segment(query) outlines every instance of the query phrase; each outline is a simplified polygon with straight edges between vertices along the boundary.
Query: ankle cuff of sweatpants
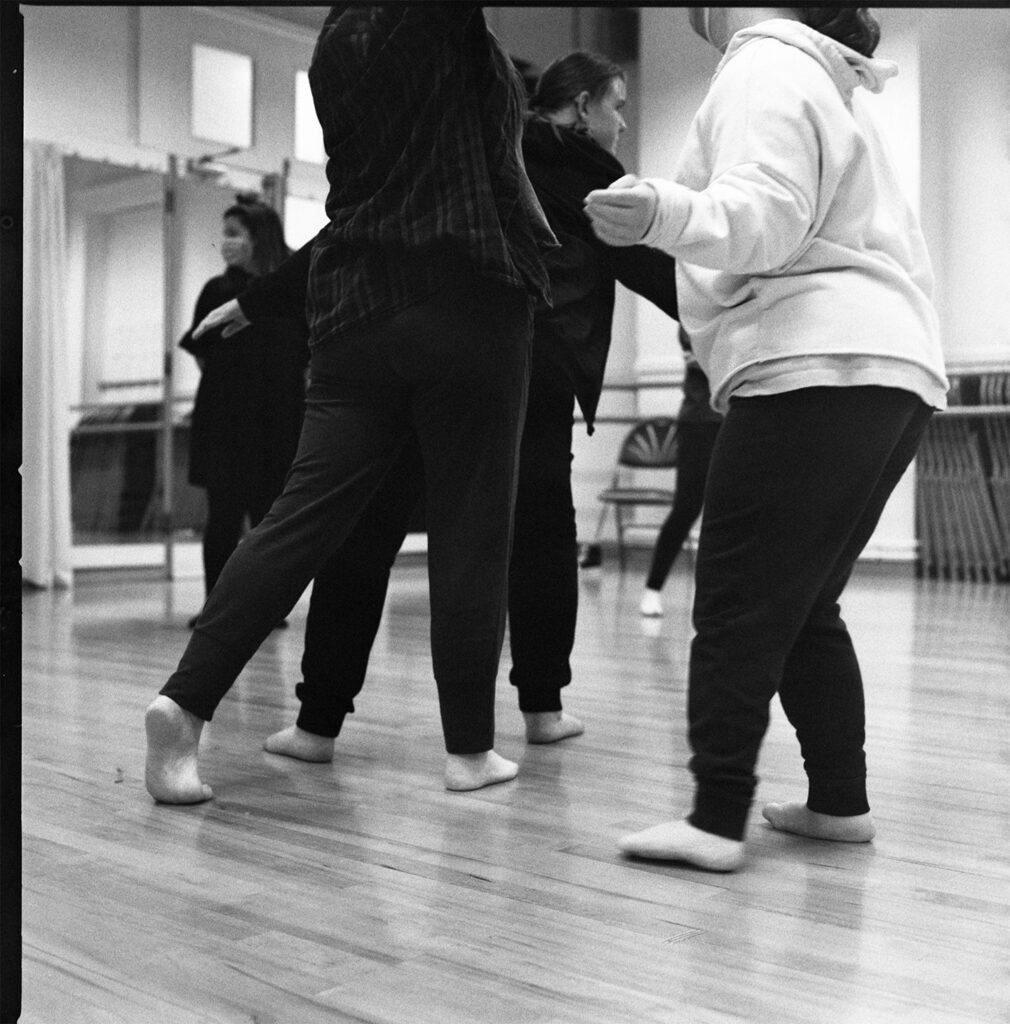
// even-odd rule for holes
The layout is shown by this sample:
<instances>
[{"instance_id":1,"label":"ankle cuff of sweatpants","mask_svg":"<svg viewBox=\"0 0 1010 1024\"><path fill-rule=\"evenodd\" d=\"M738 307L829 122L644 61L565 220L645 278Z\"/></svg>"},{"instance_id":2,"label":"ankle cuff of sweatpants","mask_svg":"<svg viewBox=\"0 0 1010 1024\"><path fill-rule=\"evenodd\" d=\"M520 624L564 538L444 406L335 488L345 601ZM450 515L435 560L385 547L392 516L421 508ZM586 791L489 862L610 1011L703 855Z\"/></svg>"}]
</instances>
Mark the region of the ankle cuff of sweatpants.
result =
<instances>
[{"instance_id":1,"label":"ankle cuff of sweatpants","mask_svg":"<svg viewBox=\"0 0 1010 1024\"><path fill-rule=\"evenodd\" d=\"M741 802L727 800L719 794L705 791L700 787L695 794L694 808L687 820L693 827L731 840L742 841L745 835L751 801Z\"/></svg>"},{"instance_id":2,"label":"ankle cuff of sweatpants","mask_svg":"<svg viewBox=\"0 0 1010 1024\"><path fill-rule=\"evenodd\" d=\"M191 636L177 667L159 692L207 723L211 721L217 707L247 663L249 656L237 651L198 624Z\"/></svg>"},{"instance_id":3,"label":"ankle cuff of sweatpants","mask_svg":"<svg viewBox=\"0 0 1010 1024\"><path fill-rule=\"evenodd\" d=\"M517 687L519 709L523 713L541 713L561 711L562 705L560 689L534 691Z\"/></svg>"},{"instance_id":4,"label":"ankle cuff of sweatpants","mask_svg":"<svg viewBox=\"0 0 1010 1024\"><path fill-rule=\"evenodd\" d=\"M866 792L866 776L857 779L841 780L828 780L809 778L807 808L814 812L834 816L847 817L868 813L870 809Z\"/></svg>"},{"instance_id":5,"label":"ankle cuff of sweatpants","mask_svg":"<svg viewBox=\"0 0 1010 1024\"><path fill-rule=\"evenodd\" d=\"M302 702L296 722L297 727L305 731L324 737L335 738L339 735L345 716L354 711L353 704L347 708L335 708L331 706L314 707L311 699L307 699L305 682L296 685L296 695Z\"/></svg>"},{"instance_id":6,"label":"ankle cuff of sweatpants","mask_svg":"<svg viewBox=\"0 0 1010 1024\"><path fill-rule=\"evenodd\" d=\"M302 730L320 736L330 738L336 738L341 731L344 715L341 713L335 722L332 716L314 718L311 714L300 713L296 721L297 727Z\"/></svg>"}]
</instances>

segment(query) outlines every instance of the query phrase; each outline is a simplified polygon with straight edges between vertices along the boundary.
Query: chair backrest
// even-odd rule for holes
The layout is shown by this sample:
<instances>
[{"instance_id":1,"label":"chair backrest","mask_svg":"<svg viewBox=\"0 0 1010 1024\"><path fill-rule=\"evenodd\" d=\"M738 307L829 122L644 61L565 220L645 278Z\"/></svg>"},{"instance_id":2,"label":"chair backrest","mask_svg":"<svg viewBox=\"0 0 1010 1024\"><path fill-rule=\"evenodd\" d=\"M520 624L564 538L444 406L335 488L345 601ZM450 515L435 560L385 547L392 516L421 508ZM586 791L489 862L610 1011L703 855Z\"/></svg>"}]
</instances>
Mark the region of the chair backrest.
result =
<instances>
[{"instance_id":1,"label":"chair backrest","mask_svg":"<svg viewBox=\"0 0 1010 1024\"><path fill-rule=\"evenodd\" d=\"M677 466L677 420L670 417L654 417L640 421L635 425L625 438L618 457L618 464L622 466L641 468L668 468Z\"/></svg>"}]
</instances>

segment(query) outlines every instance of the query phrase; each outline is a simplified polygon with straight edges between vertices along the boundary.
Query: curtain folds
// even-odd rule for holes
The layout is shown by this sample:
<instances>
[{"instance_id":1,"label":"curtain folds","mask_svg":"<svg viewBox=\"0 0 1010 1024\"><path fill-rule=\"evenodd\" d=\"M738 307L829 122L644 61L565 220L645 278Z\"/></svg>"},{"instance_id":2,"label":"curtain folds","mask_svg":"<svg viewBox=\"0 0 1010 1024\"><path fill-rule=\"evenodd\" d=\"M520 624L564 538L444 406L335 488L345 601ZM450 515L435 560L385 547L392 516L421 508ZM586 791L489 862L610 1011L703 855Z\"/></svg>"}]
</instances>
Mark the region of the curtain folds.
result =
<instances>
[{"instance_id":1,"label":"curtain folds","mask_svg":"<svg viewBox=\"0 0 1010 1024\"><path fill-rule=\"evenodd\" d=\"M24 289L23 340L22 570L24 582L41 587L70 586L72 582L69 444L70 423L67 331L65 194L62 152L50 144L27 142L24 154L24 242L23 247Z\"/></svg>"}]
</instances>

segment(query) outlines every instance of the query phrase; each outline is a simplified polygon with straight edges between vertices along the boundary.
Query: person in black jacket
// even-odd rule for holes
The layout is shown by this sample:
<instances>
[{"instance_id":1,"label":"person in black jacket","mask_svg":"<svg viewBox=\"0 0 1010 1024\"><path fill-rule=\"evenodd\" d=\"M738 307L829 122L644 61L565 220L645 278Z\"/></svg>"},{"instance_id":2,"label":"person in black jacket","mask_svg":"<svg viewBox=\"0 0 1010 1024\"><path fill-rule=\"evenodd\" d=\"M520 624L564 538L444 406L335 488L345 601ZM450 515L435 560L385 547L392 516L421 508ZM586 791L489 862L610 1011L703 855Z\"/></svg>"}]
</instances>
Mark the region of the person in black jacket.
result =
<instances>
[{"instance_id":1,"label":"person in black jacket","mask_svg":"<svg viewBox=\"0 0 1010 1024\"><path fill-rule=\"evenodd\" d=\"M586 192L621 177L625 170L613 154L624 125L625 75L619 66L600 56L578 51L550 64L541 77L524 127L523 156L532 185L561 246L545 255L554 305L542 302L536 307L528 405L521 444L508 594L512 673L529 743L549 743L582 733L583 723L562 709L561 691L571 680L570 655L574 641L578 598L576 523L571 487L572 433L577 400L591 435L610 344L616 280L651 300L672 317L677 313L673 260L645 247L613 248L598 242L582 209ZM370 650L380 623L391 567L421 501L425 478L416 446L403 451L350 536L316 576L310 600L300 683L295 688L302 705L296 723L268 737L266 750L310 761L331 760L335 739L364 682ZM209 319L231 332L284 303L294 310L303 299L311 242L271 279L259 283Z\"/></svg>"},{"instance_id":2,"label":"person in black jacket","mask_svg":"<svg viewBox=\"0 0 1010 1024\"><path fill-rule=\"evenodd\" d=\"M576 401L592 435L610 345L616 281L647 298L674 319L677 314L674 262L643 246L623 250L599 243L583 210L583 197L601 181L617 179L624 169L615 154L624 128L625 78L620 66L599 55L578 51L550 63L539 80L524 133L523 152L530 179L561 246L547 256L554 306L536 310L530 392L522 443L509 584L509 614L512 667L509 675L526 722L527 738L534 743L563 738L582 728L562 711L561 691L571 680L570 654L574 643L578 598L578 550L571 482L573 414Z\"/></svg>"},{"instance_id":3,"label":"person in black jacket","mask_svg":"<svg viewBox=\"0 0 1010 1024\"><path fill-rule=\"evenodd\" d=\"M224 212L221 251L227 270L204 285L196 304L193 325L179 344L196 358L202 372L191 418L188 482L206 490L207 515L203 536L204 593L209 594L241 537L246 518L251 529L260 522L280 492L297 447L302 422L308 354L305 316L263 318L240 339L224 339L219 330L194 337L194 330L209 312L240 293L251 281L274 270L289 255L280 218L272 208L244 194Z\"/></svg>"}]
</instances>

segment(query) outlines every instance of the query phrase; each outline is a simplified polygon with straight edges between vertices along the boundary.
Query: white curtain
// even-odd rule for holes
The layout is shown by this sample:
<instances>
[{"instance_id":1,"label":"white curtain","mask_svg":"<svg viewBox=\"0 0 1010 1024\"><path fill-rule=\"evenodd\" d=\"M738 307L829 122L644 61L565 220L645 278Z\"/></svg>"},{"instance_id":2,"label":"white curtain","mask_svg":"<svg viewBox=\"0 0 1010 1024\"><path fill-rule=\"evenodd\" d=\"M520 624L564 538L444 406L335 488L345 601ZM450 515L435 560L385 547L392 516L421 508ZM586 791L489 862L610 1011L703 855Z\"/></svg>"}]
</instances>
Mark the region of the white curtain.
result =
<instances>
[{"instance_id":1,"label":"white curtain","mask_svg":"<svg viewBox=\"0 0 1010 1024\"><path fill-rule=\"evenodd\" d=\"M65 190L62 153L49 144L27 142L24 154L24 239L23 248L24 304L23 323L22 568L24 581L40 587L72 585L69 448L70 402L67 359Z\"/></svg>"}]
</instances>

